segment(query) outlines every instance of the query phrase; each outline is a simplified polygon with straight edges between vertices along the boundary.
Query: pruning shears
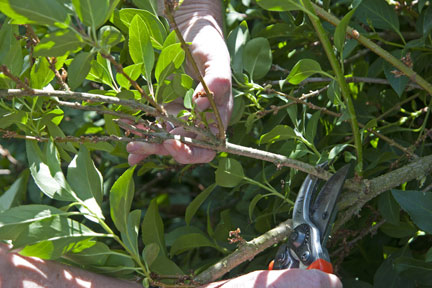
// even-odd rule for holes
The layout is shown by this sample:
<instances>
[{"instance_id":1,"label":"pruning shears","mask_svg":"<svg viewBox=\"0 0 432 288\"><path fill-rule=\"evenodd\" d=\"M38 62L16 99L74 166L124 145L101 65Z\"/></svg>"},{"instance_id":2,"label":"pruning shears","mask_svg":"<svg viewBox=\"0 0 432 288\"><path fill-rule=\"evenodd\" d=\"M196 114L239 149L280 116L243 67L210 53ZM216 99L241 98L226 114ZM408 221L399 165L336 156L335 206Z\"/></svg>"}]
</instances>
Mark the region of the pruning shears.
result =
<instances>
[{"instance_id":1,"label":"pruning shears","mask_svg":"<svg viewBox=\"0 0 432 288\"><path fill-rule=\"evenodd\" d=\"M273 261L269 265L270 270L297 268L306 269L317 269L327 273L333 273L333 268L327 251L325 245L330 233L331 227L335 217L335 206L338 198L348 174L350 166L349 164L343 167L334 174L324 185L318 194L316 192L319 181L315 176L308 175L304 181L297 196L294 207L293 216L293 231L288 238L287 242L280 246Z\"/></svg>"}]
</instances>

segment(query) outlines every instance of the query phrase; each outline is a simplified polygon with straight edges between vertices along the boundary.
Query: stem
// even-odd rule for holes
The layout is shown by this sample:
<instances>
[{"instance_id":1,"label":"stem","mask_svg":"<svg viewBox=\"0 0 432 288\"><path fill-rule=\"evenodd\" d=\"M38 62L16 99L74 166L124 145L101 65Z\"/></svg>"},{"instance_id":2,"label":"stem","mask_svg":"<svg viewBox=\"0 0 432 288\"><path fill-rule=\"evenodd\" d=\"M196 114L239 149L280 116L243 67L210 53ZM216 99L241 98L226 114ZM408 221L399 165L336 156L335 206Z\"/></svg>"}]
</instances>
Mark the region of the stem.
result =
<instances>
[{"instance_id":1,"label":"stem","mask_svg":"<svg viewBox=\"0 0 432 288\"><path fill-rule=\"evenodd\" d=\"M270 195L272 195L280 198L288 203L292 205L294 205L294 202L289 199L285 197L280 193L270 187L267 186L262 184L259 182L254 180L247 177L243 177L245 178L243 179L251 184L256 185L270 192Z\"/></svg>"},{"instance_id":2,"label":"stem","mask_svg":"<svg viewBox=\"0 0 432 288\"><path fill-rule=\"evenodd\" d=\"M185 41L178 27L169 4L165 3L165 13L175 32L179 40L189 62L193 66L194 71L203 87L207 97L213 110L216 119L219 132L219 138L223 144L226 139L225 131L222 119L219 110L216 105L213 92L210 91L198 67L196 62L189 49L188 45Z\"/></svg>"},{"instance_id":3,"label":"stem","mask_svg":"<svg viewBox=\"0 0 432 288\"><path fill-rule=\"evenodd\" d=\"M353 101L351 96L350 91L341 68L337 59L333 52L333 48L319 19L309 16L310 20L311 21L322 44L329 61L336 76L336 79L341 89L342 94L345 100L350 116L350 121L352 128L357 155L357 165L356 169L359 175L362 176L363 164L363 158L361 138L356 115ZM315 11L310 0L302 0L303 4L307 10L311 11L311 13L315 13Z\"/></svg>"},{"instance_id":4,"label":"stem","mask_svg":"<svg viewBox=\"0 0 432 288\"><path fill-rule=\"evenodd\" d=\"M427 81L419 75L413 70L401 61L379 46L361 34L356 30L351 27L347 27L347 33L366 47L392 65L407 76L411 81L415 82L425 90L428 92L429 96L432 96L432 84ZM312 4L313 7L318 16L335 26L339 24L340 20L317 5L316 4Z\"/></svg>"}]
</instances>

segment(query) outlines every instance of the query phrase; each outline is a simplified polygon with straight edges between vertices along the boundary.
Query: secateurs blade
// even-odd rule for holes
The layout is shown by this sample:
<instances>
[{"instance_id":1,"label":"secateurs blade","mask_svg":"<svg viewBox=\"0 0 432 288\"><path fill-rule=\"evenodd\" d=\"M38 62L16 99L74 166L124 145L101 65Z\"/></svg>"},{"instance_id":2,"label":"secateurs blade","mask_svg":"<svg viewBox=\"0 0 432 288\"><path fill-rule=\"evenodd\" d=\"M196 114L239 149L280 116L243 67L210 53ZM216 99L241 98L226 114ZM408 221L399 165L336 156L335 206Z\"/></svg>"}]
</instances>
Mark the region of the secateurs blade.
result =
<instances>
[{"instance_id":1,"label":"secateurs blade","mask_svg":"<svg viewBox=\"0 0 432 288\"><path fill-rule=\"evenodd\" d=\"M269 266L269 269L288 269L292 268L311 269L318 269L327 273L333 273L333 269L325 245L329 235L334 218L334 212L337 200L348 174L350 166L349 164L343 167L334 174L324 185L318 194L316 195L317 188L319 181L315 176L308 175L304 181L297 196L293 213L293 231L290 235L286 243L280 246L278 250L275 258Z\"/></svg>"}]
</instances>

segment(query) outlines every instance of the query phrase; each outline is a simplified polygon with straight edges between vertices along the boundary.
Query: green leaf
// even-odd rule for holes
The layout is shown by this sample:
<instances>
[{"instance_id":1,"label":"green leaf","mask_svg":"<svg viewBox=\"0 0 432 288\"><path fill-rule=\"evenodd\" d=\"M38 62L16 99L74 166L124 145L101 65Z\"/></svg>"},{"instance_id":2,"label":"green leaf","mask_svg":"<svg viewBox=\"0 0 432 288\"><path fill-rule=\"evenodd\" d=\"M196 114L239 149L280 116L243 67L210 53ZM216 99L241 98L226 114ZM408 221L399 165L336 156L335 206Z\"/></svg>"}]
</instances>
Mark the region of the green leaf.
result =
<instances>
[{"instance_id":1,"label":"green leaf","mask_svg":"<svg viewBox=\"0 0 432 288\"><path fill-rule=\"evenodd\" d=\"M91 67L89 72L85 79L96 82L101 83L102 83L109 86L114 90L114 88L111 77L112 75L111 67L107 59L103 58L98 52L97 58L96 60L92 60L91 63ZM118 74L116 75L120 75L122 74Z\"/></svg>"},{"instance_id":2,"label":"green leaf","mask_svg":"<svg viewBox=\"0 0 432 288\"><path fill-rule=\"evenodd\" d=\"M251 40L247 42L244 48L243 55L243 62L244 70L248 72L252 79L257 80L263 78L267 74L271 67L272 61L272 55L270 45L267 39L262 37L258 37Z\"/></svg>"},{"instance_id":3,"label":"green leaf","mask_svg":"<svg viewBox=\"0 0 432 288\"><path fill-rule=\"evenodd\" d=\"M20 41L16 39L15 35L19 35L18 25L10 25L6 19L1 26L0 33L0 63L7 66L10 70L13 75L18 75L22 72L23 60L22 51Z\"/></svg>"},{"instance_id":4,"label":"green leaf","mask_svg":"<svg viewBox=\"0 0 432 288\"><path fill-rule=\"evenodd\" d=\"M28 119L28 115L26 112L22 111L13 111L11 112L0 116L1 118L0 124L0 128L3 129L15 124L19 123L24 124L26 123Z\"/></svg>"},{"instance_id":5,"label":"green leaf","mask_svg":"<svg viewBox=\"0 0 432 288\"><path fill-rule=\"evenodd\" d=\"M404 210L408 213L415 224L421 229L429 233L432 233L432 193L423 192L419 191L412 191L392 190L392 194L403 210Z\"/></svg>"},{"instance_id":6,"label":"green leaf","mask_svg":"<svg viewBox=\"0 0 432 288\"><path fill-rule=\"evenodd\" d=\"M400 35L399 26L399 22L398 17L394 8L385 1L367 0L363 0L356 10L355 14L358 19L365 24L371 24L374 28L383 29L389 29L394 31Z\"/></svg>"},{"instance_id":7,"label":"green leaf","mask_svg":"<svg viewBox=\"0 0 432 288\"><path fill-rule=\"evenodd\" d=\"M391 223L384 223L380 228L380 230L389 236L395 238L400 238L411 237L415 235L416 235L417 231L416 227L413 226L413 225L406 222L401 222L397 224L396 225Z\"/></svg>"},{"instance_id":8,"label":"green leaf","mask_svg":"<svg viewBox=\"0 0 432 288\"><path fill-rule=\"evenodd\" d=\"M80 199L85 203L86 207L83 207L85 213L89 215L93 214L98 216L99 218L104 219L102 211L100 207L102 203L103 193L103 179L101 174L94 165L89 152L85 146L81 145L79 152L72 160L68 167L67 176L68 182L78 197ZM98 222L92 216L91 218L93 221Z\"/></svg>"},{"instance_id":9,"label":"green leaf","mask_svg":"<svg viewBox=\"0 0 432 288\"><path fill-rule=\"evenodd\" d=\"M215 172L216 177L215 181L217 185L224 187L234 187L238 185L245 177L243 169L241 165L237 160L229 158L221 158L219 161L219 165Z\"/></svg>"},{"instance_id":10,"label":"green leaf","mask_svg":"<svg viewBox=\"0 0 432 288\"><path fill-rule=\"evenodd\" d=\"M191 220L198 210L199 208L209 196L216 186L216 184L214 183L208 187L197 196L194 199L188 206L186 209L185 218L186 224L189 225Z\"/></svg>"},{"instance_id":11,"label":"green leaf","mask_svg":"<svg viewBox=\"0 0 432 288\"><path fill-rule=\"evenodd\" d=\"M418 3L418 9L419 13L421 13L423 9L423 8L425 5L427 0L419 0Z\"/></svg>"},{"instance_id":12,"label":"green leaf","mask_svg":"<svg viewBox=\"0 0 432 288\"><path fill-rule=\"evenodd\" d=\"M80 86L86 77L89 72L91 68L91 61L93 57L93 54L89 52L82 52L75 56L75 57L69 67L68 72L68 82L71 89L74 90Z\"/></svg>"},{"instance_id":13,"label":"green leaf","mask_svg":"<svg viewBox=\"0 0 432 288\"><path fill-rule=\"evenodd\" d=\"M285 80L292 84L296 85L300 83L312 75L318 73L323 73L319 63L314 60L310 59L301 59L294 66Z\"/></svg>"},{"instance_id":14,"label":"green leaf","mask_svg":"<svg viewBox=\"0 0 432 288\"><path fill-rule=\"evenodd\" d=\"M98 34L98 40L100 41L100 45L105 49L109 50L112 47L124 41L125 39L121 32L116 28L116 27L107 25L100 28Z\"/></svg>"},{"instance_id":15,"label":"green leaf","mask_svg":"<svg viewBox=\"0 0 432 288\"><path fill-rule=\"evenodd\" d=\"M0 212L11 208L18 205L24 197L27 190L27 185L29 177L30 174L28 169L27 169L22 172L20 176L0 197Z\"/></svg>"},{"instance_id":16,"label":"green leaf","mask_svg":"<svg viewBox=\"0 0 432 288\"><path fill-rule=\"evenodd\" d=\"M426 37L432 29L432 6L430 5L425 11L423 19L423 33L424 37Z\"/></svg>"},{"instance_id":17,"label":"green leaf","mask_svg":"<svg viewBox=\"0 0 432 288\"><path fill-rule=\"evenodd\" d=\"M256 206L256 205L264 196L260 194L257 194L252 200L249 205L248 212L249 210L249 218L251 222L253 217L253 212Z\"/></svg>"},{"instance_id":18,"label":"green leaf","mask_svg":"<svg viewBox=\"0 0 432 288\"><path fill-rule=\"evenodd\" d=\"M72 201L76 200L76 196L67 182L62 172L57 150L55 146L51 141L45 144L44 152L42 152L36 141L26 141L26 147L27 157L31 174L36 184L44 194L53 199L68 201Z\"/></svg>"},{"instance_id":19,"label":"green leaf","mask_svg":"<svg viewBox=\"0 0 432 288\"><path fill-rule=\"evenodd\" d=\"M162 82L166 77L174 71L174 68L177 69L181 66L185 58L185 53L181 46L180 42L166 47L162 50L157 62L155 70L155 77L158 82Z\"/></svg>"},{"instance_id":20,"label":"green leaf","mask_svg":"<svg viewBox=\"0 0 432 288\"><path fill-rule=\"evenodd\" d=\"M91 27L95 30L105 22L108 15L110 6L109 5L109 0L72 0L73 5L78 16L84 25Z\"/></svg>"},{"instance_id":21,"label":"green leaf","mask_svg":"<svg viewBox=\"0 0 432 288\"><path fill-rule=\"evenodd\" d=\"M142 222L142 239L144 244L148 245L151 243L156 243L159 247L162 253L158 254L161 256L167 256L164 237L164 229L162 219L158 212L158 208L156 199L152 199Z\"/></svg>"},{"instance_id":22,"label":"green leaf","mask_svg":"<svg viewBox=\"0 0 432 288\"><path fill-rule=\"evenodd\" d=\"M151 266L157 258L159 254L160 250L160 248L158 244L154 243L149 243L151 244L146 245L144 249L143 250L142 256L145 262L148 266Z\"/></svg>"},{"instance_id":23,"label":"green leaf","mask_svg":"<svg viewBox=\"0 0 432 288\"><path fill-rule=\"evenodd\" d=\"M131 9L127 8L120 10L119 15L120 19L123 24L128 30L133 18L137 15L139 15L145 23L150 33L150 37L152 44L155 49L161 50L163 46L164 41L167 35L167 31L161 21L154 15L148 11L137 9Z\"/></svg>"},{"instance_id":24,"label":"green leaf","mask_svg":"<svg viewBox=\"0 0 432 288\"><path fill-rule=\"evenodd\" d=\"M44 56L55 57L64 55L68 52L72 52L76 50L84 45L83 39L71 30L67 29L68 30L62 30L46 34L39 44L35 46L34 51L34 56Z\"/></svg>"},{"instance_id":25,"label":"green leaf","mask_svg":"<svg viewBox=\"0 0 432 288\"><path fill-rule=\"evenodd\" d=\"M390 192L391 191L387 191L379 196L378 199L378 209L383 217L390 223L394 225L398 225L400 221L400 208L398 204Z\"/></svg>"},{"instance_id":26,"label":"green leaf","mask_svg":"<svg viewBox=\"0 0 432 288\"><path fill-rule=\"evenodd\" d=\"M297 138L296 134L294 130L294 129L287 125L277 125L277 126L273 128L270 132L264 134L260 137L259 144L273 143L277 141L285 140L295 138Z\"/></svg>"},{"instance_id":27,"label":"green leaf","mask_svg":"<svg viewBox=\"0 0 432 288\"><path fill-rule=\"evenodd\" d=\"M48 85L54 78L55 76L54 72L50 69L50 65L45 57L40 57L40 59L39 57L33 66L32 66L30 74L30 86L33 88L37 89L41 89Z\"/></svg>"},{"instance_id":28,"label":"green leaf","mask_svg":"<svg viewBox=\"0 0 432 288\"><path fill-rule=\"evenodd\" d=\"M113 185L110 191L110 211L111 217L117 229L121 232L125 232L127 228L127 219L131 206L135 190L133 178L133 174L136 166L133 166L124 172L116 181Z\"/></svg>"},{"instance_id":29,"label":"green leaf","mask_svg":"<svg viewBox=\"0 0 432 288\"><path fill-rule=\"evenodd\" d=\"M242 21L235 29L231 31L227 38L227 46L231 56L231 66L233 70L234 74L241 74L243 70L243 54L244 48L246 44L249 39L249 32L248 27L246 21Z\"/></svg>"},{"instance_id":30,"label":"green leaf","mask_svg":"<svg viewBox=\"0 0 432 288\"><path fill-rule=\"evenodd\" d=\"M347 144L337 144L330 150L328 158L330 160L334 159L337 155L343 151L347 146L350 146Z\"/></svg>"},{"instance_id":31,"label":"green leaf","mask_svg":"<svg viewBox=\"0 0 432 288\"><path fill-rule=\"evenodd\" d=\"M263 8L267 10L280 12L285 11L294 11L299 10L307 13L314 18L318 17L312 12L308 10L297 0L286 0L282 1L278 0L256 0L257 4Z\"/></svg>"},{"instance_id":32,"label":"green leaf","mask_svg":"<svg viewBox=\"0 0 432 288\"><path fill-rule=\"evenodd\" d=\"M401 72L395 68L395 67L390 64L386 62L383 66L384 72L385 75L390 84L393 89L398 95L400 97L401 97L403 93L409 82L409 78L404 75L401 75ZM402 58L402 50L395 50L390 53L397 58Z\"/></svg>"},{"instance_id":33,"label":"green leaf","mask_svg":"<svg viewBox=\"0 0 432 288\"><path fill-rule=\"evenodd\" d=\"M337 26L334 33L334 44L338 51L343 51L344 43L345 45L346 34L346 30L352 16L356 10L357 9L353 9L345 15Z\"/></svg>"},{"instance_id":34,"label":"green leaf","mask_svg":"<svg viewBox=\"0 0 432 288\"><path fill-rule=\"evenodd\" d=\"M127 227L124 232L121 232L121 238L122 240L128 248L135 256L139 257L138 242L138 236L141 217L141 210L137 209L129 213L127 220Z\"/></svg>"},{"instance_id":35,"label":"green leaf","mask_svg":"<svg viewBox=\"0 0 432 288\"><path fill-rule=\"evenodd\" d=\"M313 143L317 130L318 124L320 120L321 113L320 111L316 111L308 121L306 127L305 137L309 142Z\"/></svg>"},{"instance_id":36,"label":"green leaf","mask_svg":"<svg viewBox=\"0 0 432 288\"><path fill-rule=\"evenodd\" d=\"M145 22L142 19L140 15L136 15L133 19L130 25L129 30L129 50L132 60L136 63L143 63L143 74L145 74L147 79L151 80L151 73L153 69L154 63L154 53L152 45L150 39L150 34Z\"/></svg>"},{"instance_id":37,"label":"green leaf","mask_svg":"<svg viewBox=\"0 0 432 288\"><path fill-rule=\"evenodd\" d=\"M176 239L171 248L170 253L171 256L177 255L188 250L197 248L202 247L211 247L216 248L215 244L206 237L200 233L191 233L189 234L183 235Z\"/></svg>"},{"instance_id":38,"label":"green leaf","mask_svg":"<svg viewBox=\"0 0 432 288\"><path fill-rule=\"evenodd\" d=\"M432 263L429 263L422 260L410 257L400 257L394 260L394 269L403 277L422 284L422 287L426 287L432 285Z\"/></svg>"},{"instance_id":39,"label":"green leaf","mask_svg":"<svg viewBox=\"0 0 432 288\"><path fill-rule=\"evenodd\" d=\"M158 14L158 7L157 0L132 0L132 1L136 7L137 6L138 8L146 10L156 15Z\"/></svg>"},{"instance_id":40,"label":"green leaf","mask_svg":"<svg viewBox=\"0 0 432 288\"><path fill-rule=\"evenodd\" d=\"M14 24L33 24L31 23L42 25L54 25L65 29L68 25L70 20L67 9L56 0L0 0L0 11L12 19Z\"/></svg>"},{"instance_id":41,"label":"green leaf","mask_svg":"<svg viewBox=\"0 0 432 288\"><path fill-rule=\"evenodd\" d=\"M137 64L133 64L124 68L124 72L133 80L137 80L139 76L140 76L143 69L143 65L144 64L141 63ZM131 88L131 84L129 80L121 74L117 72L116 77L116 79L119 85L124 88L127 89Z\"/></svg>"}]
</instances>

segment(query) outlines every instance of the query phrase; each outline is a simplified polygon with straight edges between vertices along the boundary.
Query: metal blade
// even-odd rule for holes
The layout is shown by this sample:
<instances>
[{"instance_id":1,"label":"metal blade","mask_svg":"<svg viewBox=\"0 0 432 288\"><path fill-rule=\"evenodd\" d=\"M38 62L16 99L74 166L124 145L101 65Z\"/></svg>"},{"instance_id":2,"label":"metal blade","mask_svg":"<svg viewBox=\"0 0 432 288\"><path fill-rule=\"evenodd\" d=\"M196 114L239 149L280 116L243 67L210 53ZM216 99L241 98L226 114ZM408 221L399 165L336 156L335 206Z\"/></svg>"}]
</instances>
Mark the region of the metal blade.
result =
<instances>
[{"instance_id":1,"label":"metal blade","mask_svg":"<svg viewBox=\"0 0 432 288\"><path fill-rule=\"evenodd\" d=\"M293 214L293 227L297 227L297 226L305 223L309 224L310 220L309 217L310 214L309 209L312 198L311 196L316 189L317 178L310 175L308 175L302 184L297 196L294 207Z\"/></svg>"},{"instance_id":2,"label":"metal blade","mask_svg":"<svg viewBox=\"0 0 432 288\"><path fill-rule=\"evenodd\" d=\"M312 221L320 231L320 238L322 243L325 242L328 232L329 224L332 219L333 214L337 199L341 191L348 174L350 166L348 163L335 173L325 184L317 196L312 207L310 211Z\"/></svg>"}]
</instances>

